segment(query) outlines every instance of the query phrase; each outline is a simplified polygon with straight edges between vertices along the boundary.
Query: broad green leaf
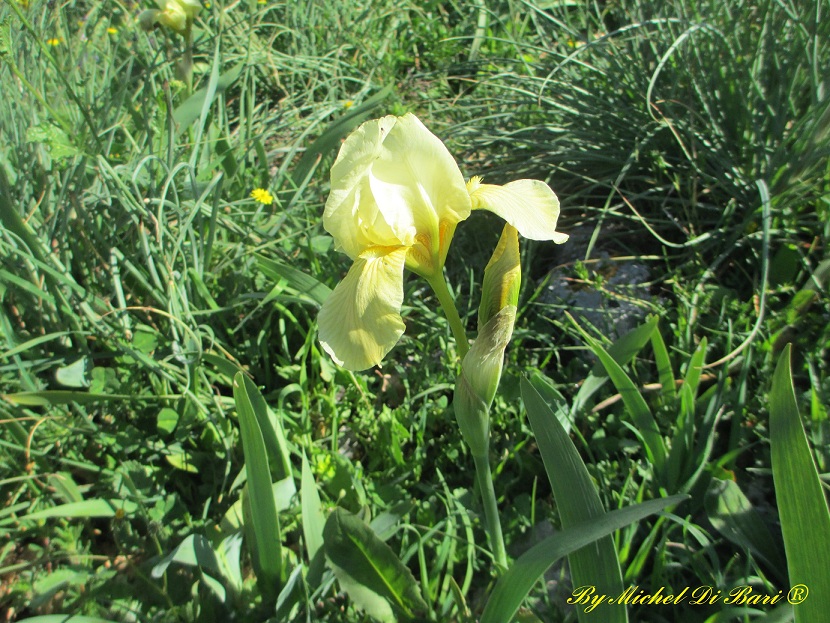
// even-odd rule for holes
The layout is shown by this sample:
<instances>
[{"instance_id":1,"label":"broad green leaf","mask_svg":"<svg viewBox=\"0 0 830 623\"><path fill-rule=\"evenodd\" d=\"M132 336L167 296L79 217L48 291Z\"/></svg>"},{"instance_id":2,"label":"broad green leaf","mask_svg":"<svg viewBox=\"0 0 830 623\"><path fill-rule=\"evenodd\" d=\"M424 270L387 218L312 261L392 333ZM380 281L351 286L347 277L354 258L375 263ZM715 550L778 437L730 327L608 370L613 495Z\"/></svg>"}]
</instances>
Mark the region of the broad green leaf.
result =
<instances>
[{"instance_id":1,"label":"broad green leaf","mask_svg":"<svg viewBox=\"0 0 830 623\"><path fill-rule=\"evenodd\" d=\"M46 615L32 617L24 619L18 619L16 623L112 623L112 620L103 619L96 617L78 615L60 614Z\"/></svg>"},{"instance_id":2,"label":"broad green leaf","mask_svg":"<svg viewBox=\"0 0 830 623\"><path fill-rule=\"evenodd\" d=\"M220 528L223 534L229 534L242 529L244 525L243 500L242 502L241 496L227 511L220 522Z\"/></svg>"},{"instance_id":3,"label":"broad green leaf","mask_svg":"<svg viewBox=\"0 0 830 623\"><path fill-rule=\"evenodd\" d=\"M158 412L156 426L158 433L170 435L175 429L179 420L179 414L175 410L168 407L164 407Z\"/></svg>"},{"instance_id":4,"label":"broad green leaf","mask_svg":"<svg viewBox=\"0 0 830 623\"><path fill-rule=\"evenodd\" d=\"M772 611L767 612L759 608L746 607L725 607L715 614L706 619L704 623L722 623L733 622L743 623L750 620L754 623L783 623L792 621L793 614L791 605L785 603Z\"/></svg>"},{"instance_id":5,"label":"broad green leaf","mask_svg":"<svg viewBox=\"0 0 830 623\"><path fill-rule=\"evenodd\" d=\"M661 394L668 403L675 398L676 394L675 380L671 363L665 343L659 330L655 329L651 336L651 342L661 386Z\"/></svg>"},{"instance_id":6,"label":"broad green leaf","mask_svg":"<svg viewBox=\"0 0 830 623\"><path fill-rule=\"evenodd\" d=\"M400 560L390 547L376 536L369 526L357 517L341 508L336 508L328 518L323 532L326 555L332 563L347 573L358 583L387 600L393 609L409 618L425 613L428 608L422 597L417 582L409 570Z\"/></svg>"},{"instance_id":7,"label":"broad green leaf","mask_svg":"<svg viewBox=\"0 0 830 623\"><path fill-rule=\"evenodd\" d=\"M537 371L529 379L530 383L543 400L553 411L566 433L570 433L572 422L571 413L566 400L562 394L558 391L549 378Z\"/></svg>"},{"instance_id":8,"label":"broad green leaf","mask_svg":"<svg viewBox=\"0 0 830 623\"><path fill-rule=\"evenodd\" d=\"M190 566L197 566L203 569L214 572L218 575L221 574L220 564L210 543L205 536L190 534L177 547L154 566L151 573L152 578L160 578L172 562Z\"/></svg>"},{"instance_id":9,"label":"broad green leaf","mask_svg":"<svg viewBox=\"0 0 830 623\"><path fill-rule=\"evenodd\" d=\"M279 419L272 413L257 387L246 377L246 390L261 433L264 441L270 466L272 470L273 480L280 481L290 478L293 485L292 471L286 439Z\"/></svg>"},{"instance_id":10,"label":"broad green leaf","mask_svg":"<svg viewBox=\"0 0 830 623\"><path fill-rule=\"evenodd\" d=\"M272 484L273 493L278 511L286 511L292 507L297 493L296 484L293 477L289 476Z\"/></svg>"},{"instance_id":11,"label":"broad green leaf","mask_svg":"<svg viewBox=\"0 0 830 623\"><path fill-rule=\"evenodd\" d=\"M234 398L238 414L247 475L248 499L251 512L251 529L255 537L256 556L262 577L259 578L265 591L270 592L275 591L281 579L282 567L282 557L279 522L272 487L271 475L266 448L250 396L256 389L248 378L241 372L234 377Z\"/></svg>"},{"instance_id":12,"label":"broad green leaf","mask_svg":"<svg viewBox=\"0 0 830 623\"><path fill-rule=\"evenodd\" d=\"M236 373L242 371L239 365L230 360L224 356L221 356L211 352L204 352L202 355L203 362L215 366L220 373L226 377L228 382L231 382Z\"/></svg>"},{"instance_id":13,"label":"broad green leaf","mask_svg":"<svg viewBox=\"0 0 830 623\"><path fill-rule=\"evenodd\" d=\"M244 579L242 575L241 563L242 533L238 532L223 539L216 551L219 562L220 560L223 575L234 589L238 591L242 589L244 583Z\"/></svg>"},{"instance_id":14,"label":"broad green leaf","mask_svg":"<svg viewBox=\"0 0 830 623\"><path fill-rule=\"evenodd\" d=\"M287 621L293 619L292 612L299 603L308 603L308 596L305 583L303 580L303 573L304 569L303 565L297 565L291 573L277 598L275 612L277 621Z\"/></svg>"},{"instance_id":15,"label":"broad green leaf","mask_svg":"<svg viewBox=\"0 0 830 623\"><path fill-rule=\"evenodd\" d=\"M590 521L567 529L549 537L529 550L518 559L498 581L486 604L479 623L504 623L510 621L534 585L550 566L562 558L603 537L610 535L618 529L658 512L669 506L680 503L690 496L676 495L670 497L651 500L632 506L612 511ZM615 598L619 595L608 595L609 598Z\"/></svg>"},{"instance_id":16,"label":"broad green leaf","mask_svg":"<svg viewBox=\"0 0 830 623\"><path fill-rule=\"evenodd\" d=\"M36 574L32 588L34 593L26 606L30 609L39 609L54 601L55 594L60 590L65 590L71 587L83 587L90 581L90 573L83 569L68 567L54 569L47 574Z\"/></svg>"},{"instance_id":17,"label":"broad green leaf","mask_svg":"<svg viewBox=\"0 0 830 623\"><path fill-rule=\"evenodd\" d=\"M766 525L736 483L730 480L713 479L705 496L705 506L708 518L712 524L723 536L743 548L749 549L755 557L766 564L768 570L774 574L782 584L787 580L783 572L786 566L786 562L783 552L778 546L779 542L773 536Z\"/></svg>"},{"instance_id":18,"label":"broad green leaf","mask_svg":"<svg viewBox=\"0 0 830 623\"><path fill-rule=\"evenodd\" d=\"M579 326L575 325L589 346L605 368L609 377L620 394L627 412L633 421L642 439L646 453L657 474L664 474L666 462L666 447L656 422L645 400L637 387L623 370L619 364L596 340L591 337ZM651 327L652 332L656 326L656 319L643 327ZM645 342L650 338L651 332L646 336L641 338Z\"/></svg>"},{"instance_id":19,"label":"broad green leaf","mask_svg":"<svg viewBox=\"0 0 830 623\"><path fill-rule=\"evenodd\" d=\"M208 83L210 88L204 88L195 92L173 112L173 118L176 125L176 137L180 136L186 129L202 115L204 109L210 106L216 94L224 91L236 81L245 65L241 63L219 77L215 84Z\"/></svg>"},{"instance_id":20,"label":"broad green leaf","mask_svg":"<svg viewBox=\"0 0 830 623\"><path fill-rule=\"evenodd\" d=\"M589 524L592 520L603 516L605 512L591 477L568 434L550 407L527 379L522 378L521 383L522 396L553 492L563 529ZM613 539L608 535L567 556L568 558L574 587L592 585L601 594L615 595L623 592L623 579ZM585 621L589 617L596 617L607 623L628 622L626 606L602 604L590 613L578 608L577 613L580 621ZM565 405L559 403L559 411Z\"/></svg>"},{"instance_id":21,"label":"broad green leaf","mask_svg":"<svg viewBox=\"0 0 830 623\"><path fill-rule=\"evenodd\" d=\"M202 583L216 596L220 603L225 603L226 599L226 591L224 585L218 580L214 578L206 572L202 571L201 578Z\"/></svg>"},{"instance_id":22,"label":"broad green leaf","mask_svg":"<svg viewBox=\"0 0 830 623\"><path fill-rule=\"evenodd\" d=\"M35 520L54 517L65 518L110 518L118 516L129 516L135 513L138 507L135 503L125 500L114 499L110 500L102 499L93 499L80 502L75 502L56 506L20 517L20 521Z\"/></svg>"},{"instance_id":23,"label":"broad green leaf","mask_svg":"<svg viewBox=\"0 0 830 623\"><path fill-rule=\"evenodd\" d=\"M812 623L824 620L830 610L830 514L818 472L812 456L797 405L790 368L791 347L788 343L782 352L774 373L770 395L770 441L773 478L785 548L790 586L805 585L809 590L809 598L794 606L795 623Z\"/></svg>"},{"instance_id":24,"label":"broad green leaf","mask_svg":"<svg viewBox=\"0 0 830 623\"><path fill-rule=\"evenodd\" d=\"M684 386L688 387L692 393L693 397L697 395L698 387L706 354L707 342L706 338L704 337L690 360L684 380Z\"/></svg>"},{"instance_id":25,"label":"broad green leaf","mask_svg":"<svg viewBox=\"0 0 830 623\"><path fill-rule=\"evenodd\" d=\"M55 380L65 387L71 387L78 388L89 387L89 372L92 368L92 361L87 357L81 357L68 365L62 366L55 371Z\"/></svg>"},{"instance_id":26,"label":"broad green leaf","mask_svg":"<svg viewBox=\"0 0 830 623\"><path fill-rule=\"evenodd\" d=\"M668 490L676 491L683 476L683 470L691 449L690 435L693 439L694 427L694 414L695 402L691 390L688 386L682 385L678 393L679 397L679 406L673 428L673 433L666 463L665 477L661 483L667 486Z\"/></svg>"},{"instance_id":27,"label":"broad green leaf","mask_svg":"<svg viewBox=\"0 0 830 623\"><path fill-rule=\"evenodd\" d=\"M648 343L658 324L658 317L653 317L642 325L630 331L616 341L607 351L608 355L621 366L631 361L644 347ZM573 414L581 412L586 406L590 398L608 381L609 377L607 370L601 363L597 363L583 383L575 398L571 409Z\"/></svg>"},{"instance_id":28,"label":"broad green leaf","mask_svg":"<svg viewBox=\"0 0 830 623\"><path fill-rule=\"evenodd\" d=\"M193 474L199 473L199 468L192 462L190 453L182 452L177 453L173 453L165 455L165 459L173 468Z\"/></svg>"},{"instance_id":29,"label":"broad green leaf","mask_svg":"<svg viewBox=\"0 0 830 623\"><path fill-rule=\"evenodd\" d=\"M214 149L222 164L223 169L228 177L235 175L238 170L238 165L233 148L231 146L225 138L219 138L216 143Z\"/></svg>"},{"instance_id":30,"label":"broad green leaf","mask_svg":"<svg viewBox=\"0 0 830 623\"><path fill-rule=\"evenodd\" d=\"M704 337L690 359L683 382L678 393L679 397L679 409L673 430L667 464L665 483L669 490L677 492L684 486L683 479L687 479L690 472L694 473L696 467L701 467L698 462L690 463L696 457L692 456L695 445L695 435L698 425L696 398L707 346L707 341ZM692 482L687 480L685 485L691 486Z\"/></svg>"},{"instance_id":31,"label":"broad green leaf","mask_svg":"<svg viewBox=\"0 0 830 623\"><path fill-rule=\"evenodd\" d=\"M364 611L373 618L383 623L397 623L397 618L388 600L361 583L350 575L342 568L329 561L330 566L341 588L347 595L356 608Z\"/></svg>"},{"instance_id":32,"label":"broad green leaf","mask_svg":"<svg viewBox=\"0 0 830 623\"><path fill-rule=\"evenodd\" d=\"M27 142L32 142L41 143L48 146L50 155L54 160L59 160L72 157L80 153L64 130L49 122L43 122L38 125L28 128L26 136Z\"/></svg>"},{"instance_id":33,"label":"broad green leaf","mask_svg":"<svg viewBox=\"0 0 830 623\"><path fill-rule=\"evenodd\" d=\"M313 277L286 264L257 255L256 259L258 268L267 276L274 280L284 279L292 289L298 293L307 297L318 305L322 305L331 293L331 289L327 286Z\"/></svg>"},{"instance_id":34,"label":"broad green leaf","mask_svg":"<svg viewBox=\"0 0 830 623\"><path fill-rule=\"evenodd\" d=\"M136 400L135 396L110 394L100 394L80 391L62 390L42 390L44 391L21 392L13 394L0 394L4 398L15 404L23 406L46 406L63 405L75 402L79 404L86 404L101 401L124 400Z\"/></svg>"},{"instance_id":35,"label":"broad green leaf","mask_svg":"<svg viewBox=\"0 0 830 623\"><path fill-rule=\"evenodd\" d=\"M54 488L56 493L68 503L79 503L83 501L83 497L79 488L69 472L64 472L53 473L48 479L49 485Z\"/></svg>"},{"instance_id":36,"label":"broad green leaf","mask_svg":"<svg viewBox=\"0 0 830 623\"><path fill-rule=\"evenodd\" d=\"M319 586L324 568L324 547L323 532L325 524L325 519L319 494L311 469L304 453L302 459L301 494L301 506L303 535L309 561L309 567L307 579L310 586L314 588Z\"/></svg>"}]
</instances>

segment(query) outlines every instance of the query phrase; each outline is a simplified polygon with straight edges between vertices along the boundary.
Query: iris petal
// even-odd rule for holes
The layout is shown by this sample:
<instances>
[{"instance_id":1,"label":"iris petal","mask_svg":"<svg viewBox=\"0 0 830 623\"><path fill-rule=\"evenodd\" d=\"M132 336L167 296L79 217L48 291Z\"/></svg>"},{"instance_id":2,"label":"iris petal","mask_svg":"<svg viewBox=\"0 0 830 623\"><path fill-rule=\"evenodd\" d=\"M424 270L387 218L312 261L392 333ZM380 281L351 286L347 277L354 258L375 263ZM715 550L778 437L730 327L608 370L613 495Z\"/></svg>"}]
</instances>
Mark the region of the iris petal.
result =
<instances>
[{"instance_id":1,"label":"iris petal","mask_svg":"<svg viewBox=\"0 0 830 623\"><path fill-rule=\"evenodd\" d=\"M470 215L471 201L465 187L464 179L456 162L442 141L431 132L413 115L409 113L399 118L383 141L381 151L371 170L371 189L381 211L392 228L404 244L412 244L416 234L437 234L439 222L457 223Z\"/></svg>"},{"instance_id":2,"label":"iris petal","mask_svg":"<svg viewBox=\"0 0 830 623\"><path fill-rule=\"evenodd\" d=\"M323 219L324 227L334 238L338 248L355 260L366 249L373 246L395 246L403 244L385 220L373 196L369 178L373 163L380 157L383 141L398 121L397 117L389 116L365 122L347 137L340 150L331 171L331 190L325 208Z\"/></svg>"},{"instance_id":3,"label":"iris petal","mask_svg":"<svg viewBox=\"0 0 830 623\"><path fill-rule=\"evenodd\" d=\"M385 355L395 346L405 329L400 313L403 297L403 273L407 247L375 247L367 250L356 259L345 278L339 283L324 304L318 316L319 338L322 345L338 365L353 371L363 370L379 364Z\"/></svg>"},{"instance_id":4,"label":"iris petal","mask_svg":"<svg viewBox=\"0 0 830 623\"><path fill-rule=\"evenodd\" d=\"M535 240L550 240L558 244L566 242L569 236L556 231L560 208L558 199L548 185L540 181L523 179L501 186L486 184L472 184L470 194L474 209L485 209L497 214L516 228L523 237Z\"/></svg>"}]
</instances>

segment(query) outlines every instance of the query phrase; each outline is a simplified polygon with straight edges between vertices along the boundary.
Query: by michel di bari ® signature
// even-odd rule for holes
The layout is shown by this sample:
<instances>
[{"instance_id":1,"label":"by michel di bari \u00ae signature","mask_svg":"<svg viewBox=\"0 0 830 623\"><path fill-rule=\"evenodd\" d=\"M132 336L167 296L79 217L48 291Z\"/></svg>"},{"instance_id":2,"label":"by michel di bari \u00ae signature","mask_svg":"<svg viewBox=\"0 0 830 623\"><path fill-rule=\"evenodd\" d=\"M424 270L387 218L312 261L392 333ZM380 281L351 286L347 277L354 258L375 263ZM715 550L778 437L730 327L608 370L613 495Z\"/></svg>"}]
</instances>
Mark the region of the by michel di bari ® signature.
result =
<instances>
[{"instance_id":1,"label":"by michel di bari \u00ae signature","mask_svg":"<svg viewBox=\"0 0 830 623\"><path fill-rule=\"evenodd\" d=\"M585 612L590 612L602 604L647 605L676 605L680 604L701 605L710 605L721 603L728 605L773 605L785 600L794 605L803 602L809 594L808 586L799 583L785 592L781 590L774 594L763 593L755 590L751 585L741 585L728 590L720 590L712 586L704 585L693 587L684 587L678 592L670 594L664 587L659 587L655 592L649 593L635 585L629 587L616 597L599 593L594 585L586 585L574 589L567 603L583 607Z\"/></svg>"}]
</instances>

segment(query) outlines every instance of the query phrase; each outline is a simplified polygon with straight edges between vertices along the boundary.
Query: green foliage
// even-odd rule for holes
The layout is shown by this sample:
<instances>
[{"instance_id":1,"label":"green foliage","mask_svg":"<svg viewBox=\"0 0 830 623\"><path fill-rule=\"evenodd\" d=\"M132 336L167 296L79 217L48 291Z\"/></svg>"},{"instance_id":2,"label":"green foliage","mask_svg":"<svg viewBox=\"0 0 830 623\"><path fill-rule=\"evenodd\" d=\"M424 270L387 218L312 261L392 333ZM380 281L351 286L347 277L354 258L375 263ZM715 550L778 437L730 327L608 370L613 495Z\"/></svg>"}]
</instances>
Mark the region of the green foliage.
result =
<instances>
[{"instance_id":1,"label":"green foliage","mask_svg":"<svg viewBox=\"0 0 830 623\"><path fill-rule=\"evenodd\" d=\"M562 526L566 529L581 526L589 526L604 516L604 509L586 468L565 429L534 387L534 383L544 385L544 381L537 376L530 381L522 380L522 395L552 489L556 498ZM612 538L606 537L585 548L573 552L568 558L574 587L592 586L598 595L618 595L623 593L622 576L616 551ZM591 617L601 617L606 621L628 622L626 608L600 602L591 612ZM580 608L577 613L581 621L587 620L588 614L585 608Z\"/></svg>"},{"instance_id":2,"label":"green foliage","mask_svg":"<svg viewBox=\"0 0 830 623\"><path fill-rule=\"evenodd\" d=\"M367 525L346 511L338 508L328 518L323 533L326 556L334 568L335 574L350 594L359 586L358 597L354 597L357 602L373 599L366 592L383 599L406 620L423 615L428 610L415 580L408 568L402 564L390 547L377 537Z\"/></svg>"},{"instance_id":3,"label":"green foliage","mask_svg":"<svg viewBox=\"0 0 830 623\"><path fill-rule=\"evenodd\" d=\"M243 495L243 502L248 541L252 543L252 556L257 575L261 580L262 590L266 595L272 592L284 579L280 529L276 503L272 491L271 463L280 463L280 457L274 455L280 448L273 430L269 427L263 399L249 379L241 372L234 377L234 396L239 416L242 446L244 451L247 483Z\"/></svg>"},{"instance_id":4,"label":"green foliage","mask_svg":"<svg viewBox=\"0 0 830 623\"><path fill-rule=\"evenodd\" d=\"M791 348L787 347L782 353L774 374L770 398L770 436L772 467L781 521L790 582L795 586L803 586L815 596L793 606L796 623L809 621L822 616L830 602L830 572L817 561L830 553L830 513L824 491L806 438L795 398L790 369Z\"/></svg>"}]
</instances>

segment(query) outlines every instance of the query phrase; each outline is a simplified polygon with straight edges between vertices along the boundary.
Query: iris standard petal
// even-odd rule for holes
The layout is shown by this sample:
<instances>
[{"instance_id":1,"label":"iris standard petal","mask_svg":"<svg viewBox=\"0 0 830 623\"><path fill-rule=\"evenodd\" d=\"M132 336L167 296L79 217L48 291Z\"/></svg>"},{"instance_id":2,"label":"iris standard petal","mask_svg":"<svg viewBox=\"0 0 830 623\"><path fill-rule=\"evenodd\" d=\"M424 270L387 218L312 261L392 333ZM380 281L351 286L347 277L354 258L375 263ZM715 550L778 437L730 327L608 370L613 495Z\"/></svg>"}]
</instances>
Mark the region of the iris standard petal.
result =
<instances>
[{"instance_id":1,"label":"iris standard petal","mask_svg":"<svg viewBox=\"0 0 830 623\"><path fill-rule=\"evenodd\" d=\"M323 221L325 229L334 237L337 247L355 260L365 249L374 246L395 246L403 244L386 222L372 194L369 178L372 165L380 155L383 141L399 120L394 115L365 122L347 137L340 149L331 171L331 190L324 210Z\"/></svg>"},{"instance_id":2,"label":"iris standard petal","mask_svg":"<svg viewBox=\"0 0 830 623\"><path fill-rule=\"evenodd\" d=\"M375 247L367 250L357 258L346 276L336 287L324 304L318 316L319 338L322 345L338 365L354 371L363 370L379 364L385 355L395 346L405 329L400 313L403 297L403 271L407 251L406 247L388 248Z\"/></svg>"},{"instance_id":3,"label":"iris standard petal","mask_svg":"<svg viewBox=\"0 0 830 623\"><path fill-rule=\"evenodd\" d=\"M200 0L178 0L180 5L186 14L188 18L193 19L201 11L202 7Z\"/></svg>"},{"instance_id":4,"label":"iris standard petal","mask_svg":"<svg viewBox=\"0 0 830 623\"><path fill-rule=\"evenodd\" d=\"M372 192L386 220L404 244L412 245L416 235L427 233L437 235L440 222L456 224L470 215L471 201L467 192L464 180L456 162L442 141L428 130L413 114L409 113L399 118L383 141L380 155L372 165L370 178Z\"/></svg>"},{"instance_id":5,"label":"iris standard petal","mask_svg":"<svg viewBox=\"0 0 830 623\"><path fill-rule=\"evenodd\" d=\"M180 4L173 0L167 0L164 10L158 14L157 21L175 31L180 32L185 30L187 23L187 14Z\"/></svg>"},{"instance_id":6,"label":"iris standard petal","mask_svg":"<svg viewBox=\"0 0 830 623\"><path fill-rule=\"evenodd\" d=\"M538 180L518 180L501 186L479 183L475 177L471 182L469 188L473 209L485 209L497 214L516 228L523 237L535 240L550 240L558 244L566 242L569 236L556 231L560 208L558 199L548 185Z\"/></svg>"}]
</instances>

